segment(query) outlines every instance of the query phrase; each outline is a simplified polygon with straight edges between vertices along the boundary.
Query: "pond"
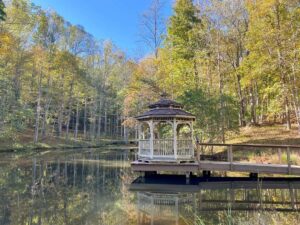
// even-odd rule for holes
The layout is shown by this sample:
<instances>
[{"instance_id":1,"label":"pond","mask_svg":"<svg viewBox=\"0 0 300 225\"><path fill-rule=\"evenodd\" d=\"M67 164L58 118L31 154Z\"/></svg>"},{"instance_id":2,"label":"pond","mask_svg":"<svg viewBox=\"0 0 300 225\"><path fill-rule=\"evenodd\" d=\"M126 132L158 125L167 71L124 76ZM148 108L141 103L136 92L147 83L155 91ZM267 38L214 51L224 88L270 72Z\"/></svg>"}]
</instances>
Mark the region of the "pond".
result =
<instances>
[{"instance_id":1,"label":"pond","mask_svg":"<svg viewBox=\"0 0 300 225\"><path fill-rule=\"evenodd\" d=\"M134 155L127 150L106 150L100 149L86 150L82 149L74 151L60 151L21 156L14 154L2 154L0 158L0 224L5 225L9 224L26 225L36 224L41 225L74 225L101 224L105 225L158 224L188 224L296 224L300 219L300 179L278 180L279 179L252 180L241 178L192 178L188 183L184 176L171 176L139 177L131 172L130 161L134 159Z\"/></svg>"}]
</instances>

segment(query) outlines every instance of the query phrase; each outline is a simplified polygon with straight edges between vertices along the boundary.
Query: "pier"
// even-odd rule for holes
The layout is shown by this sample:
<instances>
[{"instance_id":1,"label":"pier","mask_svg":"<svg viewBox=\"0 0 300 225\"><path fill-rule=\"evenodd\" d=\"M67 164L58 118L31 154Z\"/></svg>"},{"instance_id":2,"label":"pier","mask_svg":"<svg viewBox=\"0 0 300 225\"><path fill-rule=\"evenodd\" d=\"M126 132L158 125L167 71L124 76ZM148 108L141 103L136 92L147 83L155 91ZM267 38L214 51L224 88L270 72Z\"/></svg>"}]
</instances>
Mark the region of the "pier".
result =
<instances>
[{"instance_id":1,"label":"pier","mask_svg":"<svg viewBox=\"0 0 300 225\"><path fill-rule=\"evenodd\" d=\"M256 176L258 174L279 174L300 176L300 166L297 161L300 157L300 146L284 145L269 145L225 144L213 144L202 143L198 144L197 143L195 161L191 162L187 161L180 162L148 161L137 160L131 163L132 170L136 172L168 172L191 173L202 173L209 175L211 171L234 172L244 172L248 173L252 176ZM246 155L251 155L254 160ZM265 158L263 162L262 157ZM277 161L273 163L274 160Z\"/></svg>"}]
</instances>

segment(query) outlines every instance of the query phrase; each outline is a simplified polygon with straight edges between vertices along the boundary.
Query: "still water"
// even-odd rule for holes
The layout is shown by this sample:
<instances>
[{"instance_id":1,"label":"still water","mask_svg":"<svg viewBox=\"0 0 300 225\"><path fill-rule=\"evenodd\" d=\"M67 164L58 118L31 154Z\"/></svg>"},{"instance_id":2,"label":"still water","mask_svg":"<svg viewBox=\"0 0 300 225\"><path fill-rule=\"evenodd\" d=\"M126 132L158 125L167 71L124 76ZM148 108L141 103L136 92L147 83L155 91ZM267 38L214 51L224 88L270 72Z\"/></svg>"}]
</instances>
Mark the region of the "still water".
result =
<instances>
[{"instance_id":1,"label":"still water","mask_svg":"<svg viewBox=\"0 0 300 225\"><path fill-rule=\"evenodd\" d=\"M105 151L100 149L86 151L82 150L74 151L37 154L28 156L20 156L13 154L1 154L0 159L0 225L33 225L90 225L94 224L107 225L129 225L134 224L147 225L159 225L176 224L180 225L201 224L300 224L300 179L282 180L266 179L262 181L242 179L223 179L219 178L207 179L192 179L188 182L182 177L165 176L144 178L132 173L130 169L130 162L135 157L128 151Z\"/></svg>"}]
</instances>

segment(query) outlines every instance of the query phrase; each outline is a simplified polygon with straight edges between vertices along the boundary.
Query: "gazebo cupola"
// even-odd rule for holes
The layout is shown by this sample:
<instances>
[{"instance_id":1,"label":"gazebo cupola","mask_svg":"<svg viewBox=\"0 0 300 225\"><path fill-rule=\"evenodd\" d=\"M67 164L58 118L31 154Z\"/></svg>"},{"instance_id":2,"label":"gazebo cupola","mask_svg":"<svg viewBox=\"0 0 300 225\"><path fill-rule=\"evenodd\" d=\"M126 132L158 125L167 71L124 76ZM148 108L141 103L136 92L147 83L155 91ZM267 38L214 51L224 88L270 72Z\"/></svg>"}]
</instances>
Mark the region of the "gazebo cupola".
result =
<instances>
[{"instance_id":1,"label":"gazebo cupola","mask_svg":"<svg viewBox=\"0 0 300 225\"><path fill-rule=\"evenodd\" d=\"M149 105L149 111L146 112L136 117L139 122L138 131L139 129L139 146L138 159L148 161L154 160L161 161L189 161L194 159L193 130L193 123L195 119L195 116L183 110L183 105L167 98L166 94L163 94L158 102Z\"/></svg>"}]
</instances>

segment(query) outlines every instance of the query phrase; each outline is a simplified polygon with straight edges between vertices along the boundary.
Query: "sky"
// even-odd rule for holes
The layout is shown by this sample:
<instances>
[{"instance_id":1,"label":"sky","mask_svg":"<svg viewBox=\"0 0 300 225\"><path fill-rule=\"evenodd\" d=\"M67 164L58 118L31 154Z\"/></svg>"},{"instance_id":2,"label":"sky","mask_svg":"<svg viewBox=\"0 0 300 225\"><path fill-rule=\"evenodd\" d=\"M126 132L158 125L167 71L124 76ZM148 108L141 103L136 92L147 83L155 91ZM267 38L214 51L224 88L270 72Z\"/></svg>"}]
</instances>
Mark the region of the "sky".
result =
<instances>
[{"instance_id":1,"label":"sky","mask_svg":"<svg viewBox=\"0 0 300 225\"><path fill-rule=\"evenodd\" d=\"M149 8L151 4L151 0L32 0L37 5L42 6L43 9L50 10L54 10L68 21L75 25L82 25L86 31L90 33L99 40L110 40L114 43L131 57L140 57L148 52L140 48L144 45L139 41L140 21L142 13ZM164 8L164 13L167 18L172 13L172 4L173 0L164 0L165 3Z\"/></svg>"}]
</instances>

